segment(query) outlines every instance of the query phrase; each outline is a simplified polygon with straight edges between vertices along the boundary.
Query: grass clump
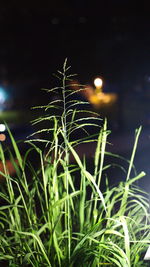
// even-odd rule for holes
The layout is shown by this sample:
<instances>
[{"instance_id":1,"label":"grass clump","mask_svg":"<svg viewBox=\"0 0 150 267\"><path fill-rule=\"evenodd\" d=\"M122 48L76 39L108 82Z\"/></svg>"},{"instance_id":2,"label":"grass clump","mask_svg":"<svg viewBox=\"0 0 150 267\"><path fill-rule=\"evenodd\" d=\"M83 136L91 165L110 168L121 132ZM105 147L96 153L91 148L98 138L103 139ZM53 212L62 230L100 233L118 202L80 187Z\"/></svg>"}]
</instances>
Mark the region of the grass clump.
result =
<instances>
[{"instance_id":1,"label":"grass clump","mask_svg":"<svg viewBox=\"0 0 150 267\"><path fill-rule=\"evenodd\" d=\"M35 125L41 125L41 129L36 130L28 141L30 147L22 157L18 146L9 130L9 134L12 144L13 151L8 152L16 172L12 178L7 168L6 161L5 149L0 146L0 157L5 171L0 173L5 179L5 183L1 187L0 197L2 204L0 208L0 262L9 266L32 266L36 267L43 266L55 267L76 266L89 266L93 267L104 266L132 267L147 266L143 261L143 256L150 242L149 227L149 208L148 195L135 185L136 180L143 178L145 173L134 174L133 167L135 154L141 127L136 131L133 149L126 174L126 180L121 182L116 186L109 186L109 179L103 174L111 165L105 163L106 147L107 140L109 133L106 119L104 123L93 111L78 108L89 104L84 101L75 99L76 91L70 90L68 82L72 79L72 75L68 74L70 68L65 60L63 70L58 72L56 76L60 82L60 86L50 89L46 89L47 93L56 96L51 102L44 106L35 107L42 110L43 115L31 122ZM88 169L86 157L81 158L78 154L76 148L82 143L90 143L95 141L96 145L92 171ZM95 128L98 135L89 135L87 130ZM102 187L102 179L105 179L105 191ZM86 135L81 139L81 132ZM81 85L81 90L85 90Z\"/></svg>"}]
</instances>

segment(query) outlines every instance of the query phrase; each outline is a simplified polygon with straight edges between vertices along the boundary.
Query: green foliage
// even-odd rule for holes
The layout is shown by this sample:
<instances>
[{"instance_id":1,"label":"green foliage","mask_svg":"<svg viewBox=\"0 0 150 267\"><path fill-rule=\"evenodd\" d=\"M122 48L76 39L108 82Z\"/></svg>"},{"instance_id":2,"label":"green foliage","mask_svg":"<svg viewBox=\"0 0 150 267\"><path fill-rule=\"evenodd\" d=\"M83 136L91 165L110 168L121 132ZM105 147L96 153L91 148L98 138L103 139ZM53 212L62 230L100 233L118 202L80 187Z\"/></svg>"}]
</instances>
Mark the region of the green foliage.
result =
<instances>
[{"instance_id":1,"label":"green foliage","mask_svg":"<svg viewBox=\"0 0 150 267\"><path fill-rule=\"evenodd\" d=\"M36 107L44 111L44 115L31 122L35 125L41 125L41 129L35 132L28 142L31 146L23 157L9 129L8 129L15 157L10 151L10 158L17 173L11 178L6 163L6 157L4 149L0 145L0 156L4 169L0 174L5 178L5 183L1 185L0 200L2 204L0 208L0 262L9 266L32 266L36 267L43 266L61 267L70 266L89 266L93 267L104 266L133 267L148 266L143 261L143 256L150 242L149 209L148 196L135 185L135 181L145 176L144 172L131 177L137 144L141 128L136 131L133 149L128 166L126 181L122 181L116 186L110 187L108 180L104 175L104 171L112 166L105 163L106 147L107 139L109 134L106 119L103 124L99 117L90 110L79 110L79 106L87 104L83 101L75 100L76 92L69 89L68 81L72 80L72 75L68 74L70 68L65 60L62 72L58 71L57 76L61 86L46 90L48 94L60 96L44 106ZM86 157L80 158L75 148L84 142L96 142L96 146L93 170L89 171L87 167ZM88 130L91 126L99 130L99 135L89 135ZM78 129L85 133L85 138L78 137ZM105 191L102 187L102 179L105 179L106 185ZM45 134L43 139L35 136ZM41 150L40 142L45 146ZM17 157L18 164L14 163ZM29 159L30 153L33 161ZM57 112L54 116L54 108ZM81 85L81 90L85 90Z\"/></svg>"}]
</instances>

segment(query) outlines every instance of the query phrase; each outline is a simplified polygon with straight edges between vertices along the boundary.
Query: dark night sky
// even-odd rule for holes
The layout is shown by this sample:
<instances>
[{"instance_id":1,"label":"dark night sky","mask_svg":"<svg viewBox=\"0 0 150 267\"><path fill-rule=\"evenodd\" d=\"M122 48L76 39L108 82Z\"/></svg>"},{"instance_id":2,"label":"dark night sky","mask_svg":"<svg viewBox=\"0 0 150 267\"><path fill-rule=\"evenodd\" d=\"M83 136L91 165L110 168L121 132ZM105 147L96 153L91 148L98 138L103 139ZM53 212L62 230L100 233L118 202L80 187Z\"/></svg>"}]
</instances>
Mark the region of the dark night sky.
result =
<instances>
[{"instance_id":1,"label":"dark night sky","mask_svg":"<svg viewBox=\"0 0 150 267\"><path fill-rule=\"evenodd\" d=\"M72 70L79 75L81 82L90 83L93 77L98 74L102 75L112 83L120 85L126 82L133 83L144 76L146 74L150 74L150 39L149 32L150 20L147 11L147 3L143 2L142 7L133 1L88 1L82 0L62 1L58 0L56 1L46 1L43 6L37 1L33 1L26 7L19 7L19 1L12 1L0 9L0 80L7 79L16 88L16 92L21 94L29 92L37 93L37 87L50 86L51 74L61 67L65 58L68 57L69 62L72 66Z\"/></svg>"},{"instance_id":2,"label":"dark night sky","mask_svg":"<svg viewBox=\"0 0 150 267\"><path fill-rule=\"evenodd\" d=\"M30 0L27 7L27 1L10 0L7 4L5 0L0 9L0 87L4 80L7 80L12 91L17 99L15 103L15 109L21 109L29 108L36 105L48 103L47 95L43 95L40 88L44 87L51 88L54 84L54 80L52 74L59 68L61 68L65 58L67 57L73 73L77 73L81 83L91 83L93 78L97 75L101 75L108 83L108 90L117 90L120 95L119 110L117 114L117 118L112 128L122 130L136 129L140 124L148 128L143 137L143 146L137 159L138 167L150 174L149 161L149 138L150 116L149 101L150 103L150 24L149 1L115 0L62 0L36 1ZM131 139L128 137L116 142L116 148L121 149L126 151L129 147L128 143ZM144 84L146 76L148 83ZM24 118L28 114L24 111Z\"/></svg>"}]
</instances>

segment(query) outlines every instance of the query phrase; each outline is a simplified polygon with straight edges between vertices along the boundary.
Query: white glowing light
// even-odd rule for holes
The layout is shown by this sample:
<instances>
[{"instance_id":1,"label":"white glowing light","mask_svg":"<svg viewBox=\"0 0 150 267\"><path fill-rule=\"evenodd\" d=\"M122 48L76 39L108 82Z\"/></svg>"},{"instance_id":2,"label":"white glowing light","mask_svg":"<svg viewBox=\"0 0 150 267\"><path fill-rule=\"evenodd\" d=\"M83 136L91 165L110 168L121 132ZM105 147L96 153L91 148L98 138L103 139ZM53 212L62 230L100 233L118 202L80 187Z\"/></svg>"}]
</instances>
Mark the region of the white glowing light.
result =
<instances>
[{"instance_id":1,"label":"white glowing light","mask_svg":"<svg viewBox=\"0 0 150 267\"><path fill-rule=\"evenodd\" d=\"M150 260L150 246L149 246L146 253L144 257L144 260Z\"/></svg>"},{"instance_id":2,"label":"white glowing light","mask_svg":"<svg viewBox=\"0 0 150 267\"><path fill-rule=\"evenodd\" d=\"M5 101L5 97L3 93L3 92L0 91L0 103L2 103L2 105Z\"/></svg>"},{"instance_id":3,"label":"white glowing light","mask_svg":"<svg viewBox=\"0 0 150 267\"><path fill-rule=\"evenodd\" d=\"M94 84L97 89L98 86L98 88L102 87L103 83L102 79L101 78L97 78L94 80Z\"/></svg>"},{"instance_id":4,"label":"white glowing light","mask_svg":"<svg viewBox=\"0 0 150 267\"><path fill-rule=\"evenodd\" d=\"M5 89L0 86L0 104L4 104L7 99L7 94L5 90Z\"/></svg>"},{"instance_id":5,"label":"white glowing light","mask_svg":"<svg viewBox=\"0 0 150 267\"><path fill-rule=\"evenodd\" d=\"M4 132L6 129L6 128L5 124L0 124L0 132Z\"/></svg>"}]
</instances>

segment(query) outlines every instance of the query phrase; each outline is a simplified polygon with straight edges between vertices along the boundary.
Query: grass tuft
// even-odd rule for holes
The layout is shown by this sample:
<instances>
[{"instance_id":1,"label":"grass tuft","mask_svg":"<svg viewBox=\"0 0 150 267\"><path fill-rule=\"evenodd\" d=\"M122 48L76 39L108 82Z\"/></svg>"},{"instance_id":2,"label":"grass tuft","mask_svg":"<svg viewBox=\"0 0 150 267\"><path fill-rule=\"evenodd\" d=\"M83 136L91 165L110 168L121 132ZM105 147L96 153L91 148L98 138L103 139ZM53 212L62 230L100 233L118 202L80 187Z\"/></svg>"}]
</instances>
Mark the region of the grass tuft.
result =
<instances>
[{"instance_id":1,"label":"grass tuft","mask_svg":"<svg viewBox=\"0 0 150 267\"><path fill-rule=\"evenodd\" d=\"M85 102L75 98L80 91L85 89L82 85L78 92L70 90L68 82L74 77L70 74L70 68L65 60L62 70L57 72L56 76L61 86L50 89L45 89L51 100L47 105L36 107L44 110L45 114L35 119L32 123L40 126L27 141L30 147L22 158L20 149L8 128L8 131L12 145L10 153L10 159L16 171L13 178L7 169L5 149L0 145L0 156L4 171L0 174L5 178L5 182L1 184L0 197L1 204L0 211L0 263L9 266L27 266L38 267L42 266L57 267L89 266L93 267L104 266L132 267L149 266L143 260L143 256L150 243L149 202L147 194L137 187L135 182L145 176L145 172L135 173L134 159L141 128L136 129L135 140L130 160L126 161L128 165L126 180L119 182L117 186L109 186L109 177L105 177L105 170L114 166L113 160L120 157L107 152L106 147L108 137L110 132L107 128L107 120L102 121L98 115L89 110L83 109ZM82 143L96 143L96 147L93 162L93 169L89 170L86 156L81 158L75 148ZM105 156L110 156L113 164L105 164ZM95 128L98 134L89 134L91 128ZM105 179L105 190L102 185ZM57 100L52 98L52 96L57 96ZM124 173L124 168L120 166Z\"/></svg>"}]
</instances>

